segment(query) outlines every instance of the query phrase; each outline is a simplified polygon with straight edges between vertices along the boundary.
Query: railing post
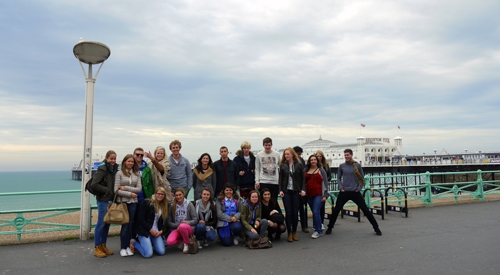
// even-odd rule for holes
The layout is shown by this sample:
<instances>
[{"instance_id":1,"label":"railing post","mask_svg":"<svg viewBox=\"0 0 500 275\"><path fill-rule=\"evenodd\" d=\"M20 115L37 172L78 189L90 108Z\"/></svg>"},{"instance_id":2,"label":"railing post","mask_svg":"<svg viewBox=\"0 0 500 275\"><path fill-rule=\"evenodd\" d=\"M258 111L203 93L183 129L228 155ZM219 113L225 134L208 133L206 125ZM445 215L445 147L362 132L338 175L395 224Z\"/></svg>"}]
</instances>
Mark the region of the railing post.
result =
<instances>
[{"instance_id":1,"label":"railing post","mask_svg":"<svg viewBox=\"0 0 500 275\"><path fill-rule=\"evenodd\" d=\"M366 175L364 179L365 179L365 187L367 194L366 198L365 196L365 201L367 205L368 208L371 208L371 190L370 181L371 177L370 175Z\"/></svg>"},{"instance_id":2,"label":"railing post","mask_svg":"<svg viewBox=\"0 0 500 275\"><path fill-rule=\"evenodd\" d=\"M431 174L428 170L425 174L426 180L426 191L424 196L422 199L422 203L424 204L428 204L432 205L432 190L431 179Z\"/></svg>"},{"instance_id":3,"label":"railing post","mask_svg":"<svg viewBox=\"0 0 500 275\"><path fill-rule=\"evenodd\" d=\"M477 171L477 188L475 192L474 193L474 199L483 200L484 200L484 192L483 185L482 172L479 168Z\"/></svg>"}]
</instances>

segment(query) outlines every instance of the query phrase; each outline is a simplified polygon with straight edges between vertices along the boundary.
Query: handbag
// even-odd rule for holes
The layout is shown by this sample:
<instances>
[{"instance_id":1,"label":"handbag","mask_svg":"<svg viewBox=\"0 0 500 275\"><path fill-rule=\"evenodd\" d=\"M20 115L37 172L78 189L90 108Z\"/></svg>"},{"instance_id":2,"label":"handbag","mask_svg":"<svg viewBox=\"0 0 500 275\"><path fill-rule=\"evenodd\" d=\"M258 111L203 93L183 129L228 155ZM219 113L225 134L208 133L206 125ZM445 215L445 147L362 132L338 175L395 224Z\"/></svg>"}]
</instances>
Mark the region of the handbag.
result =
<instances>
[{"instance_id":1,"label":"handbag","mask_svg":"<svg viewBox=\"0 0 500 275\"><path fill-rule=\"evenodd\" d=\"M192 235L189 239L188 250L188 254L195 254L197 253L199 249L195 235Z\"/></svg>"},{"instance_id":2,"label":"handbag","mask_svg":"<svg viewBox=\"0 0 500 275\"><path fill-rule=\"evenodd\" d=\"M115 196L112 204L108 205L108 209L106 214L104 218L104 222L108 224L128 224L129 222L129 215L128 211L127 204L121 202L121 196L120 199L120 203L116 203L117 192L118 190L115 192Z\"/></svg>"},{"instance_id":3,"label":"handbag","mask_svg":"<svg viewBox=\"0 0 500 275\"><path fill-rule=\"evenodd\" d=\"M267 236L262 236L264 237L260 237L257 239L255 239L247 241L246 245L248 249L259 249L272 248L272 244Z\"/></svg>"}]
</instances>

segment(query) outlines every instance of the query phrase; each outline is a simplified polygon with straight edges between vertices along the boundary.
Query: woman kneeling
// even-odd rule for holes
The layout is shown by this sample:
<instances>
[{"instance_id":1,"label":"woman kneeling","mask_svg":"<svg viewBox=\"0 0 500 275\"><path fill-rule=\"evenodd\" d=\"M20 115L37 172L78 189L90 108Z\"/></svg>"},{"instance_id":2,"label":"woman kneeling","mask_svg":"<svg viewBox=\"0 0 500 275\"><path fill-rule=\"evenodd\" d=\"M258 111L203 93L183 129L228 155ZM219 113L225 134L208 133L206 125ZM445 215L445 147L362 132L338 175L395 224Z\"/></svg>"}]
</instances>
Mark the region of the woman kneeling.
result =
<instances>
[{"instance_id":1,"label":"woman kneeling","mask_svg":"<svg viewBox=\"0 0 500 275\"><path fill-rule=\"evenodd\" d=\"M265 236L266 232L267 232L268 222L266 219L261 219L261 208L259 196L257 190L252 190L249 194L249 198L245 201L242 207L241 213L242 217L241 221L243 226L245 230L245 234L248 240L253 240Z\"/></svg>"},{"instance_id":2,"label":"woman kneeling","mask_svg":"<svg viewBox=\"0 0 500 275\"><path fill-rule=\"evenodd\" d=\"M167 239L167 245L172 246L179 244L179 248L182 249L184 254L188 254L188 250L189 240L192 235L193 237L194 227L198 222L195 208L193 204L189 202L184 198L185 194L184 188L177 188L174 193L175 199L174 203L172 205L169 218L168 219L168 225L172 230ZM184 244L182 248L182 243Z\"/></svg>"},{"instance_id":3,"label":"woman kneeling","mask_svg":"<svg viewBox=\"0 0 500 275\"><path fill-rule=\"evenodd\" d=\"M145 258L150 258L153 254L153 247L158 255L165 255L165 244L162 236L163 232L163 225L168 216L168 207L169 203L166 198L167 192L163 187L158 187L152 197L142 201L139 205L137 212L137 224L136 231L138 235L138 242L133 243L133 247Z\"/></svg>"}]
</instances>

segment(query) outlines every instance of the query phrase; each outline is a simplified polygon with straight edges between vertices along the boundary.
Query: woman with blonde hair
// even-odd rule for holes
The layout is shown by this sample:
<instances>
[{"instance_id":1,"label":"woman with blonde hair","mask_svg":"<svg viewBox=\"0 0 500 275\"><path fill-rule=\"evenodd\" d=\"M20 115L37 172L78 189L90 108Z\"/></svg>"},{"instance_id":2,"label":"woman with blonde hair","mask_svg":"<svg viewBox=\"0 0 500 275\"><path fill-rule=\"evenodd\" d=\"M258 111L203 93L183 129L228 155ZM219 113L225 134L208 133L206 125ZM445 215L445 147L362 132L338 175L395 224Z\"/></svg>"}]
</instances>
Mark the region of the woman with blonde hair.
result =
<instances>
[{"instance_id":1,"label":"woman with blonde hair","mask_svg":"<svg viewBox=\"0 0 500 275\"><path fill-rule=\"evenodd\" d=\"M327 177L327 182L330 183L331 177L332 176L330 170L329 166L324 154L321 150L317 150L316 153L317 158L319 163L320 163L322 168L325 170ZM325 212L325 203L322 203L322 204L320 212L322 223L322 230L324 230L324 225L323 227L324 222Z\"/></svg>"},{"instance_id":2,"label":"woman with blonde hair","mask_svg":"<svg viewBox=\"0 0 500 275\"><path fill-rule=\"evenodd\" d=\"M136 229L138 236L138 241L131 244L144 258L150 258L153 254L153 247L158 255L165 255L165 244L162 236L163 232L163 224L168 217L169 211L168 213L169 201L165 198L168 192L162 187L158 187L152 197L144 200L139 205L137 211L137 220Z\"/></svg>"},{"instance_id":3,"label":"woman with blonde hair","mask_svg":"<svg viewBox=\"0 0 500 275\"><path fill-rule=\"evenodd\" d=\"M130 247L130 243L132 235L132 226L136 211L138 200L138 193L142 191L141 179L136 160L132 154L127 154L124 158L121 164L121 170L117 172L115 178L114 189L117 193L117 202L126 203L129 215L129 223L122 225L120 233L120 240L121 246L120 255L123 257L135 255L134 254Z\"/></svg>"},{"instance_id":4,"label":"woman with blonde hair","mask_svg":"<svg viewBox=\"0 0 500 275\"><path fill-rule=\"evenodd\" d=\"M154 156L149 152L144 153L148 159L148 165L151 169L151 173L153 186L152 186L154 191L160 186L164 188L167 192L166 198L170 201L173 201L172 191L169 183L166 177L170 175L170 162L167 156L165 148L159 145L154 151Z\"/></svg>"},{"instance_id":5,"label":"woman with blonde hair","mask_svg":"<svg viewBox=\"0 0 500 275\"><path fill-rule=\"evenodd\" d=\"M297 154L292 148L289 147L284 150L281 161L279 172L279 194L282 198L286 214L286 224L288 232L288 236L287 241L290 242L299 240L297 234L296 234L298 222L298 213L301 205L300 196L305 196L304 168Z\"/></svg>"}]
</instances>

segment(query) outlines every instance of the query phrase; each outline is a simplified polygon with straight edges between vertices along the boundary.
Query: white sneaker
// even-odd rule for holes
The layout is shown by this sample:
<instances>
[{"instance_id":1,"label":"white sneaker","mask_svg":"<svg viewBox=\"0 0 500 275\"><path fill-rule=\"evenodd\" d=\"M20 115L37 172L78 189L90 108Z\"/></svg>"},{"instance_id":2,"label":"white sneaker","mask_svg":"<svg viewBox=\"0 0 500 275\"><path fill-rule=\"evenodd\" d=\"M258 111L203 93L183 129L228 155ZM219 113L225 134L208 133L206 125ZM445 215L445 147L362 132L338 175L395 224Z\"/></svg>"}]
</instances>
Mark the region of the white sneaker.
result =
<instances>
[{"instance_id":1,"label":"white sneaker","mask_svg":"<svg viewBox=\"0 0 500 275\"><path fill-rule=\"evenodd\" d=\"M236 247L239 243L238 239L236 238L235 239L234 237L233 242Z\"/></svg>"},{"instance_id":2,"label":"white sneaker","mask_svg":"<svg viewBox=\"0 0 500 275\"><path fill-rule=\"evenodd\" d=\"M325 231L325 227L323 223L322 226L321 230L324 231Z\"/></svg>"},{"instance_id":3,"label":"white sneaker","mask_svg":"<svg viewBox=\"0 0 500 275\"><path fill-rule=\"evenodd\" d=\"M203 242L203 246L207 247L209 244L208 240L205 239Z\"/></svg>"},{"instance_id":4,"label":"white sneaker","mask_svg":"<svg viewBox=\"0 0 500 275\"><path fill-rule=\"evenodd\" d=\"M202 249L202 246L200 241L197 241L198 248L201 249Z\"/></svg>"},{"instance_id":5,"label":"white sneaker","mask_svg":"<svg viewBox=\"0 0 500 275\"><path fill-rule=\"evenodd\" d=\"M120 252L120 256L125 257L129 256L128 255L126 249L121 249Z\"/></svg>"},{"instance_id":6,"label":"white sneaker","mask_svg":"<svg viewBox=\"0 0 500 275\"><path fill-rule=\"evenodd\" d=\"M128 256L133 256L134 254L134 253L129 247L128 249L127 247L126 252Z\"/></svg>"},{"instance_id":7,"label":"white sneaker","mask_svg":"<svg viewBox=\"0 0 500 275\"><path fill-rule=\"evenodd\" d=\"M321 234L317 232L314 232L311 237L311 238L315 239L319 238L319 237Z\"/></svg>"},{"instance_id":8,"label":"white sneaker","mask_svg":"<svg viewBox=\"0 0 500 275\"><path fill-rule=\"evenodd\" d=\"M187 244L183 244L183 254L187 254L189 249L189 246Z\"/></svg>"}]
</instances>

